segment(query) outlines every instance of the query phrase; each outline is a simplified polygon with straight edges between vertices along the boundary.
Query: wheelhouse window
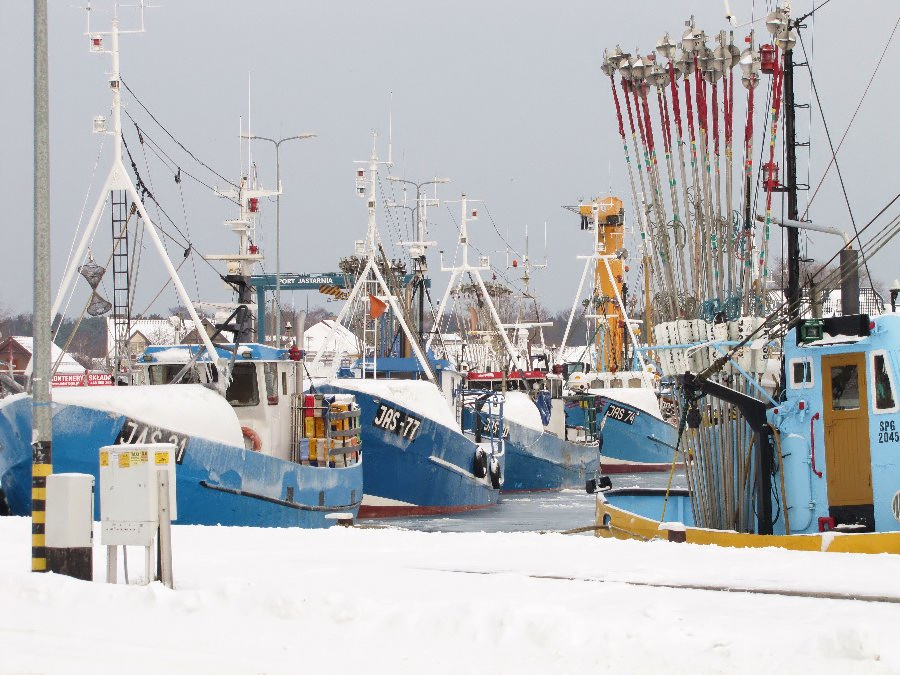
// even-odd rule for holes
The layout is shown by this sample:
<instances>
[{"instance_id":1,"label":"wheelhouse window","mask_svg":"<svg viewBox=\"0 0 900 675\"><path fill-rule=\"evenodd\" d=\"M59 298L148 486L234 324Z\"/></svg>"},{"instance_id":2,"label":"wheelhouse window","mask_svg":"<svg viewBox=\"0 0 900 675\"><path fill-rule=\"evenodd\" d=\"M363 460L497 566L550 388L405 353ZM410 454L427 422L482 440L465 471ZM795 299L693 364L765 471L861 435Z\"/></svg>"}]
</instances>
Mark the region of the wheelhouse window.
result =
<instances>
[{"instance_id":1,"label":"wheelhouse window","mask_svg":"<svg viewBox=\"0 0 900 675\"><path fill-rule=\"evenodd\" d=\"M813 374L812 359L808 358L790 359L790 375L792 388L808 388L813 386Z\"/></svg>"},{"instance_id":2,"label":"wheelhouse window","mask_svg":"<svg viewBox=\"0 0 900 675\"><path fill-rule=\"evenodd\" d=\"M858 369L856 365L831 366L832 402L832 410L853 410L860 408L860 398L858 374Z\"/></svg>"},{"instance_id":3,"label":"wheelhouse window","mask_svg":"<svg viewBox=\"0 0 900 675\"><path fill-rule=\"evenodd\" d=\"M233 369L231 382L226 392L226 398L229 404L234 407L255 406L259 404L259 394L256 369L256 365L251 363L236 363Z\"/></svg>"},{"instance_id":4,"label":"wheelhouse window","mask_svg":"<svg viewBox=\"0 0 900 675\"><path fill-rule=\"evenodd\" d=\"M872 360L873 383L874 389L874 402L875 410L879 412L894 411L898 409L896 394L893 385L889 362L885 352L873 353Z\"/></svg>"}]
</instances>

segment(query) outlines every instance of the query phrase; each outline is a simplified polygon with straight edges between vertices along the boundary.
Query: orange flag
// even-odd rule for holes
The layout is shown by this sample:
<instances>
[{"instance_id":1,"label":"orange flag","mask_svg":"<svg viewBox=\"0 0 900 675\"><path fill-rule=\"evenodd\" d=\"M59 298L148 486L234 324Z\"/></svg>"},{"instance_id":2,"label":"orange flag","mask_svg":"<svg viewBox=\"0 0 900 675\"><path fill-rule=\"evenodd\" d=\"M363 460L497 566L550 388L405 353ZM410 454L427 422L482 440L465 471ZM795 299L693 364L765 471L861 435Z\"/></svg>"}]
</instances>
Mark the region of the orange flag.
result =
<instances>
[{"instance_id":1,"label":"orange flag","mask_svg":"<svg viewBox=\"0 0 900 675\"><path fill-rule=\"evenodd\" d=\"M379 319L386 310L387 304L373 295L369 295L369 317L372 319Z\"/></svg>"}]
</instances>

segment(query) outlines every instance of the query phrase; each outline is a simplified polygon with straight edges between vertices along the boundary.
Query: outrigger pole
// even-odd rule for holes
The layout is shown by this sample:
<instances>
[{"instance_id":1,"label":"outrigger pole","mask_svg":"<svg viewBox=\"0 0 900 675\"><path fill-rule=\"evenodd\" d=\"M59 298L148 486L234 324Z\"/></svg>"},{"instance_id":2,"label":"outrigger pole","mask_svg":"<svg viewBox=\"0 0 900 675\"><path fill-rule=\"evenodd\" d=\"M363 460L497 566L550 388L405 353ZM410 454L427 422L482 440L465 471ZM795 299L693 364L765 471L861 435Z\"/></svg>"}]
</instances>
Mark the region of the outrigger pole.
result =
<instances>
[{"instance_id":1,"label":"outrigger pole","mask_svg":"<svg viewBox=\"0 0 900 675\"><path fill-rule=\"evenodd\" d=\"M109 86L112 93L112 112L114 148L112 165L77 248L66 270L49 315L52 322L72 285L77 271L97 227L109 192L113 190L124 190L130 195L170 278L196 327L211 361L216 364L220 372L227 376L218 378L217 386L223 394L230 377L227 378L228 360L219 357L206 331L200 329L201 321L185 288L162 243L155 226L144 205L131 178L126 171L122 157L121 104L119 54L119 34L144 32L142 15L141 30L119 31L118 18L113 16L111 32L88 32L92 52L110 54L112 58L112 70L109 76ZM95 133L109 133L101 117L95 120ZM102 36L111 36L111 49L103 49Z\"/></svg>"}]
</instances>

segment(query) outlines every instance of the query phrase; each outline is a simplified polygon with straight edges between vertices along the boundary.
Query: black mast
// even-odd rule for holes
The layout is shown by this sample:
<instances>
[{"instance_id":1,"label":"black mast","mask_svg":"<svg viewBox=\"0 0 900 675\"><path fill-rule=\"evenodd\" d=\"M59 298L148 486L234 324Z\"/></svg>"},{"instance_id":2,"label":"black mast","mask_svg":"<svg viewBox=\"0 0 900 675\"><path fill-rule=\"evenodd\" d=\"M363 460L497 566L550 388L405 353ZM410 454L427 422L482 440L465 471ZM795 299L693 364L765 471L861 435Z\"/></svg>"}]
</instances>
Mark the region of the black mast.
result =
<instances>
[{"instance_id":1,"label":"black mast","mask_svg":"<svg viewBox=\"0 0 900 675\"><path fill-rule=\"evenodd\" d=\"M795 105L793 85L793 49L786 49L784 55L784 76L783 80L784 96L786 168L785 187L787 194L787 219L796 222L799 218L797 191ZM786 293L789 310L789 321L800 318L800 264L799 231L797 227L787 227L787 257L788 279Z\"/></svg>"}]
</instances>

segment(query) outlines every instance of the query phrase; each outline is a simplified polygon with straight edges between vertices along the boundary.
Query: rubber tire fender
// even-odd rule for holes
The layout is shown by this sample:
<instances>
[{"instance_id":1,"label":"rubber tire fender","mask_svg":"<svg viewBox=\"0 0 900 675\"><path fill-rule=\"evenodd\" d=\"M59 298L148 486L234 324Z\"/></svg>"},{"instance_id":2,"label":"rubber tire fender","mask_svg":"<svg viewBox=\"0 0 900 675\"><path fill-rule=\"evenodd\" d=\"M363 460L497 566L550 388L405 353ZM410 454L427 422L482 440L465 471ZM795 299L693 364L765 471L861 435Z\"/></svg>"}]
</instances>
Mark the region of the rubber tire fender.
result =
<instances>
[{"instance_id":1,"label":"rubber tire fender","mask_svg":"<svg viewBox=\"0 0 900 675\"><path fill-rule=\"evenodd\" d=\"M502 477L502 473L499 460L495 457L491 456L489 463L489 475L492 488L496 489L500 489L503 482Z\"/></svg>"},{"instance_id":2,"label":"rubber tire fender","mask_svg":"<svg viewBox=\"0 0 900 675\"><path fill-rule=\"evenodd\" d=\"M488 457L486 452L482 448L478 448L475 453L472 473L477 478L484 478L488 472Z\"/></svg>"}]
</instances>

